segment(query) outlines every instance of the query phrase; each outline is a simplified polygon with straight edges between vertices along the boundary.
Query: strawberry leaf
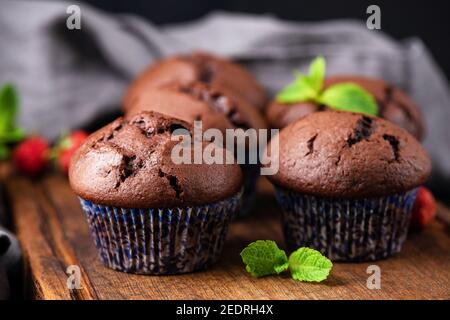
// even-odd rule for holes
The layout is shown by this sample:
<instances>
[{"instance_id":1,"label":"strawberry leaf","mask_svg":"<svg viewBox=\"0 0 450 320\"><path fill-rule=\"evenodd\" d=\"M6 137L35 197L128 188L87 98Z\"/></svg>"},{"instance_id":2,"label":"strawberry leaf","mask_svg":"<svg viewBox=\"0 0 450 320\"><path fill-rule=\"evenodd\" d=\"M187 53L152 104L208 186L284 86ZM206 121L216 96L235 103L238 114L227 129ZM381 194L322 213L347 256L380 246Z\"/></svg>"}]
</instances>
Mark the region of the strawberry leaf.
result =
<instances>
[{"instance_id":1,"label":"strawberry leaf","mask_svg":"<svg viewBox=\"0 0 450 320\"><path fill-rule=\"evenodd\" d=\"M5 84L0 90L0 132L6 132L11 130L15 127L15 123L16 117L18 110L18 95L16 90L14 86L10 84Z\"/></svg>"},{"instance_id":2,"label":"strawberry leaf","mask_svg":"<svg viewBox=\"0 0 450 320\"><path fill-rule=\"evenodd\" d=\"M0 160L5 160L9 157L10 153L9 149L8 148L8 147L3 144L0 144Z\"/></svg>"}]
</instances>

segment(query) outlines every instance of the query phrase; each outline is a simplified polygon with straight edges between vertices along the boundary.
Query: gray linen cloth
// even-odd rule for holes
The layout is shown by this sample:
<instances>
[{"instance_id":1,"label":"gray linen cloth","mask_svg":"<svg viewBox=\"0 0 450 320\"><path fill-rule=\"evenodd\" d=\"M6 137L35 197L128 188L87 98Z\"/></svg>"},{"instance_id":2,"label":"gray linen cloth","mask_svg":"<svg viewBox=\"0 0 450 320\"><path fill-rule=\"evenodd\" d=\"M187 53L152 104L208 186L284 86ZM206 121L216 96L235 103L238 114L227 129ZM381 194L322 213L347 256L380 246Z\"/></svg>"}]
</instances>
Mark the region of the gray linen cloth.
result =
<instances>
[{"instance_id":1,"label":"gray linen cloth","mask_svg":"<svg viewBox=\"0 0 450 320\"><path fill-rule=\"evenodd\" d=\"M363 21L330 21L315 23L302 23L281 21L269 15L260 16L217 12L195 22L162 27L157 27L150 22L136 16L107 14L82 3L78 3L81 9L81 30L68 30L66 26L67 8L74 2L56 1L32 1L0 0L0 83L13 82L20 90L22 103L21 124L31 132L39 132L49 138L54 138L62 131L82 126L107 112L118 110L126 84L144 68L156 60L167 55L199 49L234 58L245 64L272 94L291 81L293 69L305 70L313 57L323 54L327 59L327 74L358 74L379 77L399 86L409 93L421 107L427 121L428 133L425 144L433 159L435 176L445 181L450 181L450 162L447 158L450 154L450 95L447 81L422 42L414 38L398 42L379 31L368 30Z\"/></svg>"}]
</instances>

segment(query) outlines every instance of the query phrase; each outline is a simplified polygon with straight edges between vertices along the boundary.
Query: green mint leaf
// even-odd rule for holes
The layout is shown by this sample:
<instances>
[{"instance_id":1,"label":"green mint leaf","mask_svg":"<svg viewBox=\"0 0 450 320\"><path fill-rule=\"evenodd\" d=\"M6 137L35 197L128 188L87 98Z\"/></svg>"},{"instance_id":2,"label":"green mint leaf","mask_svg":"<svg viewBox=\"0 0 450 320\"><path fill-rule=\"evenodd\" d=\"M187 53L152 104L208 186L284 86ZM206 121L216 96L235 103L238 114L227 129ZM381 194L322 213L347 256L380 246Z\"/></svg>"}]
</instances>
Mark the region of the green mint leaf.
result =
<instances>
[{"instance_id":1,"label":"green mint leaf","mask_svg":"<svg viewBox=\"0 0 450 320\"><path fill-rule=\"evenodd\" d=\"M275 242L270 240L259 240L250 244L245 248L244 248L240 254L245 265L246 265L246 269L252 276L257 277L274 274L278 274L288 269L288 260L285 252L279 248Z\"/></svg>"},{"instance_id":2,"label":"green mint leaf","mask_svg":"<svg viewBox=\"0 0 450 320\"><path fill-rule=\"evenodd\" d=\"M326 66L325 59L321 56L314 58L309 68L309 77L308 75L309 82L311 86L316 92L320 92L322 88L325 75Z\"/></svg>"},{"instance_id":3,"label":"green mint leaf","mask_svg":"<svg viewBox=\"0 0 450 320\"><path fill-rule=\"evenodd\" d=\"M312 100L317 97L318 93L312 86L308 77L297 73L295 81L288 85L276 96L276 100L281 103L292 103Z\"/></svg>"},{"instance_id":4,"label":"green mint leaf","mask_svg":"<svg viewBox=\"0 0 450 320\"><path fill-rule=\"evenodd\" d=\"M310 248L302 247L292 253L289 258L289 268L293 279L300 281L317 282L325 280L328 276L332 268L332 262L318 251Z\"/></svg>"},{"instance_id":5,"label":"green mint leaf","mask_svg":"<svg viewBox=\"0 0 450 320\"><path fill-rule=\"evenodd\" d=\"M14 86L10 84L5 84L0 90L0 132L6 132L11 130L15 127L15 123L16 117L18 110L18 95L16 90Z\"/></svg>"},{"instance_id":6,"label":"green mint leaf","mask_svg":"<svg viewBox=\"0 0 450 320\"><path fill-rule=\"evenodd\" d=\"M319 56L312 61L309 68L309 75L303 75L299 73L296 74L296 79L292 83L288 85L277 95L276 100L281 103L291 103L307 101L312 101L316 100L322 87L325 74L325 60L323 57Z\"/></svg>"},{"instance_id":7,"label":"green mint leaf","mask_svg":"<svg viewBox=\"0 0 450 320\"><path fill-rule=\"evenodd\" d=\"M363 113L371 115L378 115L378 106L373 96L363 88L356 84L348 82L349 83L339 83L329 87L319 96L318 101L323 104L333 109L345 111Z\"/></svg>"}]
</instances>

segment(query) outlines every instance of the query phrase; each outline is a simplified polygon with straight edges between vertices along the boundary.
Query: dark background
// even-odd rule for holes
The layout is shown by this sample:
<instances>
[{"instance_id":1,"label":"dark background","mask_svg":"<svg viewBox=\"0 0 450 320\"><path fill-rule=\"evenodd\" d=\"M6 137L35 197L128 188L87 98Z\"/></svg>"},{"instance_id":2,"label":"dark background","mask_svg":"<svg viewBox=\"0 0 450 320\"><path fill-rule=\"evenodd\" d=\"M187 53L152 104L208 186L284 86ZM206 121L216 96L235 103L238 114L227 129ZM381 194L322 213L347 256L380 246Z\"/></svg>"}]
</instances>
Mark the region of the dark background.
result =
<instances>
[{"instance_id":1,"label":"dark background","mask_svg":"<svg viewBox=\"0 0 450 320\"><path fill-rule=\"evenodd\" d=\"M254 1L232 0L199 0L195 1L177 0L148 1L142 0L129 1L119 0L85 0L90 4L111 12L120 13L135 13L147 18L155 24L159 24L188 21L201 17L211 11L218 9L233 12L241 12L263 14L271 14L287 20L304 21L316 21L332 19L352 18L365 21L367 17L366 8L373 3L381 7L381 26L383 31L398 39L414 36L421 38L426 44L449 79L450 79L450 23L450 0L407 1L403 0L379 1L351 0L344 1L302 0L287 1L283 0L262 0Z\"/></svg>"}]
</instances>

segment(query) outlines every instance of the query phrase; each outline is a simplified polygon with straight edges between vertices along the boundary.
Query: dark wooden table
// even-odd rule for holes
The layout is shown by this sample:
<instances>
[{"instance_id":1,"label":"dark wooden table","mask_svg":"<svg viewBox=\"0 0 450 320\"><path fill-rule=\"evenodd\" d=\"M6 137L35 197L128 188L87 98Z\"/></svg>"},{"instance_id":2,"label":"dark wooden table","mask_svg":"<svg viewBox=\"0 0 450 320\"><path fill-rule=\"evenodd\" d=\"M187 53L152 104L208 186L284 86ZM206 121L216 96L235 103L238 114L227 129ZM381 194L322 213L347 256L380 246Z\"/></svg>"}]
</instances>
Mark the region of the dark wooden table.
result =
<instances>
[{"instance_id":1,"label":"dark wooden table","mask_svg":"<svg viewBox=\"0 0 450 320\"><path fill-rule=\"evenodd\" d=\"M443 221L450 217L449 209L439 206L439 219L435 221L423 232L410 234L401 253L390 259L369 263L335 263L331 276L321 284L301 283L290 279L288 275L255 279L248 275L238 255L249 242L259 239L272 239L283 245L278 209L270 187L263 180L257 208L251 217L233 222L221 260L209 270L190 274L174 276L144 276L121 273L105 268L99 260L78 201L69 186L66 178L60 175L51 174L35 181L9 173L3 175L15 228L23 249L28 293L35 299L433 299L450 299L450 248L449 225ZM369 290L366 285L368 275L365 270L371 263L381 267L381 290ZM80 266L82 290L68 290L66 269L70 265Z\"/></svg>"}]
</instances>

